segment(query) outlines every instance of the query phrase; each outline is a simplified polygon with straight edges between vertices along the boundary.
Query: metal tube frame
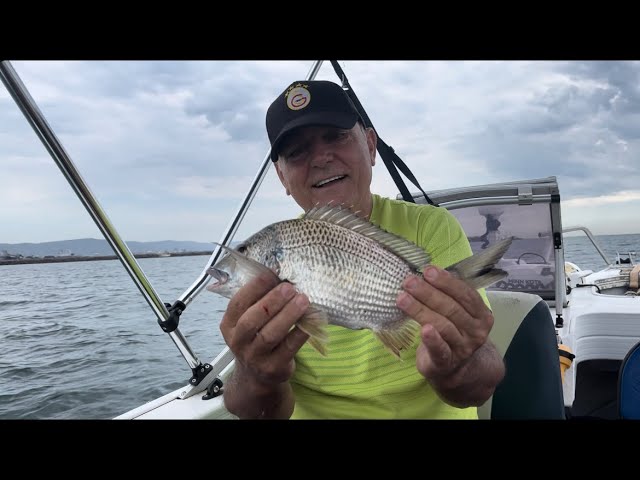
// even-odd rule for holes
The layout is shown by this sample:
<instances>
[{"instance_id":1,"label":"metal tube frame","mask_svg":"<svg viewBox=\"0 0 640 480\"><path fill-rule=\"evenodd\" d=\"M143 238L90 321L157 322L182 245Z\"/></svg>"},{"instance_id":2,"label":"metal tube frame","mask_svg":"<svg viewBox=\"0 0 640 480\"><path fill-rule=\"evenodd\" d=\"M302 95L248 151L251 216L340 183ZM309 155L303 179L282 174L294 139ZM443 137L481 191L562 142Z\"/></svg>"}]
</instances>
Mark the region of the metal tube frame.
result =
<instances>
[{"instance_id":1,"label":"metal tube frame","mask_svg":"<svg viewBox=\"0 0 640 480\"><path fill-rule=\"evenodd\" d=\"M585 233L607 265L612 265L612 263L601 248L588 228L581 226L572 227L564 228L562 233L566 233L576 231L581 231Z\"/></svg>"},{"instance_id":2,"label":"metal tube frame","mask_svg":"<svg viewBox=\"0 0 640 480\"><path fill-rule=\"evenodd\" d=\"M122 239L84 180L32 97L9 61L1 61L0 66L0 78L17 105L84 206L112 248L159 321L168 321L170 313L154 289L126 244ZM264 178L271 163L269 150L245 198L242 202L235 217L228 226L219 243L226 246L230 243ZM217 246L199 277L179 298L186 306L199 294L210 277L205 271L216 262L221 252L221 248ZM201 364L185 338L176 327L169 335L192 370ZM308 81L314 79L324 61L319 60L314 62L307 76ZM218 357L228 363L232 360L232 356L224 350Z\"/></svg>"}]
</instances>

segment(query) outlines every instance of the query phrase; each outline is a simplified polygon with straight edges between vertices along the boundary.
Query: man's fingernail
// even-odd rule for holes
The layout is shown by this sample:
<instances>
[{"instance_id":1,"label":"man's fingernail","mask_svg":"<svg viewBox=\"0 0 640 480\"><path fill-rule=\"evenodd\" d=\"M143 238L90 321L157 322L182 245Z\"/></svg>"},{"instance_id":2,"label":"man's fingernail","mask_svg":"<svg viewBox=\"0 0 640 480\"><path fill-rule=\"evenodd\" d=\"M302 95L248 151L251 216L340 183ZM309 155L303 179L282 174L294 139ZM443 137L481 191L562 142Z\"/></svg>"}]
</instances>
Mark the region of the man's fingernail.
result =
<instances>
[{"instance_id":1,"label":"man's fingernail","mask_svg":"<svg viewBox=\"0 0 640 480\"><path fill-rule=\"evenodd\" d=\"M430 267L431 268L427 268L424 272L424 277L428 279L433 280L437 278L438 274L438 272L436 268Z\"/></svg>"},{"instance_id":2,"label":"man's fingernail","mask_svg":"<svg viewBox=\"0 0 640 480\"><path fill-rule=\"evenodd\" d=\"M281 285L280 290L282 296L286 299L290 299L293 295L295 290L291 284L286 282Z\"/></svg>"},{"instance_id":3,"label":"man's fingernail","mask_svg":"<svg viewBox=\"0 0 640 480\"><path fill-rule=\"evenodd\" d=\"M295 299L295 303L298 307L305 308L308 306L309 302L307 297L303 294L299 294Z\"/></svg>"},{"instance_id":4,"label":"man's fingernail","mask_svg":"<svg viewBox=\"0 0 640 480\"><path fill-rule=\"evenodd\" d=\"M405 288L410 289L415 289L418 285L418 280L415 276L411 276L405 283Z\"/></svg>"},{"instance_id":5,"label":"man's fingernail","mask_svg":"<svg viewBox=\"0 0 640 480\"><path fill-rule=\"evenodd\" d=\"M409 306L411 302L411 299L409 295L405 292L400 292L397 298L397 306L401 308L405 308Z\"/></svg>"},{"instance_id":6,"label":"man's fingernail","mask_svg":"<svg viewBox=\"0 0 640 480\"><path fill-rule=\"evenodd\" d=\"M429 338L432 334L433 328L431 325L427 324L422 327L422 338L425 339Z\"/></svg>"}]
</instances>

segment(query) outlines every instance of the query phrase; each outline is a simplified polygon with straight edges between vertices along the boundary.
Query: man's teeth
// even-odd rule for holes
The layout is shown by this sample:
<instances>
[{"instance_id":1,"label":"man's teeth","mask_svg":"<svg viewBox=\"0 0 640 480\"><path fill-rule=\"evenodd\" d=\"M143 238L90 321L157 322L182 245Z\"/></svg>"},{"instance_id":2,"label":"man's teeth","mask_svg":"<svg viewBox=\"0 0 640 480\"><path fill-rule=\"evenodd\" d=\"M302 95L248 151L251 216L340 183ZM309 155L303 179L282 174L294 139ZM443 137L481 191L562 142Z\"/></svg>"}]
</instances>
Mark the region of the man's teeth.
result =
<instances>
[{"instance_id":1,"label":"man's teeth","mask_svg":"<svg viewBox=\"0 0 640 480\"><path fill-rule=\"evenodd\" d=\"M342 176L338 176L332 177L328 179L323 180L314 185L315 187L319 187L324 185L335 180L336 180L344 178L344 175L340 175Z\"/></svg>"}]
</instances>

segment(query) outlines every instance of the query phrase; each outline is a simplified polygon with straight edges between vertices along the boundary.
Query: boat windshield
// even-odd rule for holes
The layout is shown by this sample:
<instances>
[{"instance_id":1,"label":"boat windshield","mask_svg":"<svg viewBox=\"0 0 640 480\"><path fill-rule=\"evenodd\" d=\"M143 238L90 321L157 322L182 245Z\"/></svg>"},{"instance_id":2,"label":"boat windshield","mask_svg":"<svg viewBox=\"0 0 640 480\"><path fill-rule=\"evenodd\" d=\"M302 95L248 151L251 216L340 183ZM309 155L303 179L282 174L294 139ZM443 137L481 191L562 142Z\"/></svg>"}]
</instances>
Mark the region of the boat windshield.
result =
<instances>
[{"instance_id":1,"label":"boat windshield","mask_svg":"<svg viewBox=\"0 0 640 480\"><path fill-rule=\"evenodd\" d=\"M479 252L495 242L510 236L515 237L512 244L497 266L508 272L508 277L487 288L491 290L506 290L523 291L537 294L546 299L553 299L555 292L555 257L549 205L541 203L530 205L507 205L473 206L452 210L464 228L474 253Z\"/></svg>"},{"instance_id":2,"label":"boat windshield","mask_svg":"<svg viewBox=\"0 0 640 480\"><path fill-rule=\"evenodd\" d=\"M560 210L560 196L556 176L520 181L480 185L428 192L429 196L442 208L447 208L460 222L470 242L472 251L476 253L509 236L514 239L509 249L497 265L509 274L506 278L488 287L487 290L505 290L536 294L548 301L559 301L561 306L565 304L561 217ZM418 193L411 193L416 202L425 203L424 197Z\"/></svg>"}]
</instances>

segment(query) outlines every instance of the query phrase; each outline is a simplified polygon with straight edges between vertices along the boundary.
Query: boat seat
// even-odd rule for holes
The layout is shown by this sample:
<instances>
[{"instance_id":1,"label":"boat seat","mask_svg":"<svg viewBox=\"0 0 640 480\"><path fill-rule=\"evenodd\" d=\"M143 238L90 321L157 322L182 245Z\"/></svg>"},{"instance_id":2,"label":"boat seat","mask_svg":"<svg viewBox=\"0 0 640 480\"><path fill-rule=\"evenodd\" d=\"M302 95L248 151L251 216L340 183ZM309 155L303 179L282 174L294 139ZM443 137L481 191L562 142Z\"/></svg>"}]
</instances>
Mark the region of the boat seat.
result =
<instances>
[{"instance_id":1,"label":"boat seat","mask_svg":"<svg viewBox=\"0 0 640 480\"><path fill-rule=\"evenodd\" d=\"M627 354L623 360L619 370L618 385L618 413L620 418L640 420L640 342L638 342Z\"/></svg>"},{"instance_id":2,"label":"boat seat","mask_svg":"<svg viewBox=\"0 0 640 480\"><path fill-rule=\"evenodd\" d=\"M546 302L537 295L520 292L487 290L487 295L494 313L494 325L489 337L502 355L505 363L506 371L504 379L497 387L492 397L483 405L478 408L479 419L565 419L565 412L558 346L553 317Z\"/></svg>"}]
</instances>

